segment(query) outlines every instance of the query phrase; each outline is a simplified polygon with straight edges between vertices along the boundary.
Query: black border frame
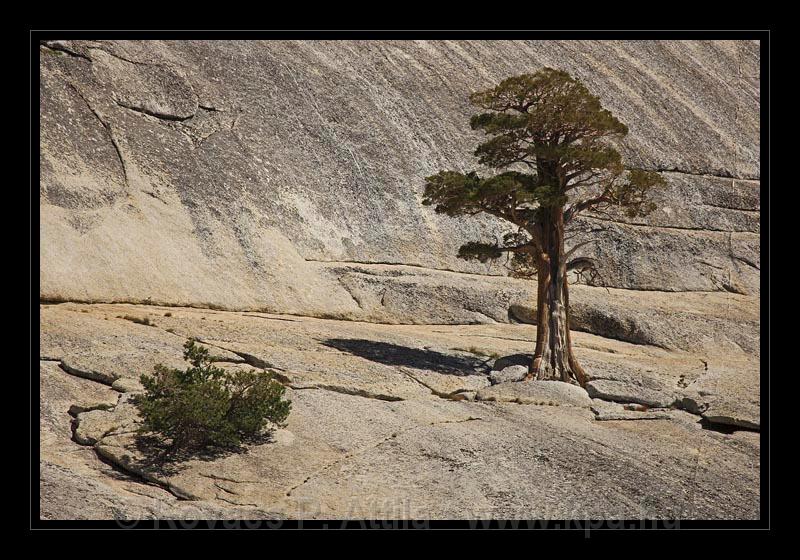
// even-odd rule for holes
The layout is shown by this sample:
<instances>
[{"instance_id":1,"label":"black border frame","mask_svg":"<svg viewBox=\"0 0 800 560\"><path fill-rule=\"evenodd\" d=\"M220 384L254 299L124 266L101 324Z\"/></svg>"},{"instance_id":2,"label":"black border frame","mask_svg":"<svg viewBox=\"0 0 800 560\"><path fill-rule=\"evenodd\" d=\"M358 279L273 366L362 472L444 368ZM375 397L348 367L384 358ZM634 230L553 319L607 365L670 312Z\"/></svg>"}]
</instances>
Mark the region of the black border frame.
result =
<instances>
[{"instance_id":1,"label":"black border frame","mask_svg":"<svg viewBox=\"0 0 800 560\"><path fill-rule=\"evenodd\" d=\"M30 521L28 531L84 529L202 529L258 528L305 529L394 529L415 528L438 529L529 529L576 532L589 537L592 532L625 531L648 532L656 530L771 530L770 409L770 279L769 268L770 246L770 156L770 30L550 30L546 31L514 30L188 30L56 30L28 29L30 44L30 189L29 214L31 233L29 240L31 327L30 339L31 361L30 392ZM761 231L760 245L762 262L760 310L761 316L761 490L760 519L756 520L505 520L286 520L274 522L202 520L196 521L163 520L128 522L109 520L43 520L39 518L40 488L35 482L38 478L40 434L38 430L39 374L33 363L39 359L39 268L34 266L33 247L39 243L39 209L38 194L39 168L34 157L39 151L39 116L32 111L38 104L39 72L39 41L50 39L88 39L261 40L414 40L418 39L509 40L759 40L761 53L760 85Z\"/></svg>"}]
</instances>

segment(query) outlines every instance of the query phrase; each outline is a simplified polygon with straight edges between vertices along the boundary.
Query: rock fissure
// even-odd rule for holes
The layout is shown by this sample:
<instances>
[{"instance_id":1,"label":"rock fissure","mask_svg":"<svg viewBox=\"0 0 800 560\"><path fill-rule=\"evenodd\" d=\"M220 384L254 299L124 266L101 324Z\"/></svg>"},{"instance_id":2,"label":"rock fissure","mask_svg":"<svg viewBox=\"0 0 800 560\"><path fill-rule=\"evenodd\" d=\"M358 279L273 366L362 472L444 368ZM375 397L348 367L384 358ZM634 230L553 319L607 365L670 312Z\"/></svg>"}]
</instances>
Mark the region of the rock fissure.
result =
<instances>
[{"instance_id":1,"label":"rock fissure","mask_svg":"<svg viewBox=\"0 0 800 560\"><path fill-rule=\"evenodd\" d=\"M660 173L672 173L699 177L719 179L730 179L739 181L756 182L760 182L760 177L756 176L752 176L748 177L740 176L735 171L725 170L721 173L704 173L696 171L682 169L674 167L664 167L643 165L642 169L650 171L654 171Z\"/></svg>"},{"instance_id":2,"label":"rock fissure","mask_svg":"<svg viewBox=\"0 0 800 560\"><path fill-rule=\"evenodd\" d=\"M111 126L90 103L77 86L68 81L67 85L72 88L75 92L83 101L91 113L95 116L107 133L117 156L123 172L123 177L126 188L130 189L128 168L120 146L114 134Z\"/></svg>"},{"instance_id":3,"label":"rock fissure","mask_svg":"<svg viewBox=\"0 0 800 560\"><path fill-rule=\"evenodd\" d=\"M306 477L303 481L290 488L286 493L286 497L291 497L292 493L299 488L343 462L356 457L373 450L390 441L412 431L424 428L446 424L462 423L472 421L484 420L481 417L470 417L460 420L448 420L430 423L411 427L391 434L372 445L363 448L353 452L347 453Z\"/></svg>"},{"instance_id":4,"label":"rock fissure","mask_svg":"<svg viewBox=\"0 0 800 560\"><path fill-rule=\"evenodd\" d=\"M131 64L143 66L148 66L153 67L153 66L166 68L170 67L166 64L162 63L150 63L139 61L133 60L118 54L106 48L95 46L93 46L88 49L101 51L106 54L124 62Z\"/></svg>"},{"instance_id":5,"label":"rock fissure","mask_svg":"<svg viewBox=\"0 0 800 560\"><path fill-rule=\"evenodd\" d=\"M309 384L310 387L344 394L383 401L396 402L405 400L404 398L394 395L373 392L369 390L361 388L349 387L315 382Z\"/></svg>"},{"instance_id":6,"label":"rock fissure","mask_svg":"<svg viewBox=\"0 0 800 560\"><path fill-rule=\"evenodd\" d=\"M408 377L413 381L431 392L435 396L446 400L459 401L464 400L463 395L460 399L458 396L459 395L472 390L468 388L460 388L450 392L440 391L416 377L411 371L403 367L398 368Z\"/></svg>"},{"instance_id":7,"label":"rock fissure","mask_svg":"<svg viewBox=\"0 0 800 560\"><path fill-rule=\"evenodd\" d=\"M726 210L730 210L755 214L760 214L760 208L758 209L719 205L706 202L702 202L701 205L704 206ZM711 231L721 231L719 230L708 230ZM750 232L743 232L746 233L752 233Z\"/></svg>"},{"instance_id":8,"label":"rock fissure","mask_svg":"<svg viewBox=\"0 0 800 560\"><path fill-rule=\"evenodd\" d=\"M265 484L265 481L261 480L244 480L221 476L203 472L198 472L198 475L207 478L211 479L215 481L220 481L232 483L237 484Z\"/></svg>"},{"instance_id":9,"label":"rock fissure","mask_svg":"<svg viewBox=\"0 0 800 560\"><path fill-rule=\"evenodd\" d=\"M472 276L500 278L505 277L499 274L488 274L472 272L468 272L444 268L436 268L414 263L409 263L386 261L369 261L347 260L343 261L308 258L304 257L305 262L312 262L337 265L374 265L393 266L413 268L427 270L436 272L440 272ZM359 273L359 269L355 269L350 272Z\"/></svg>"},{"instance_id":10,"label":"rock fissure","mask_svg":"<svg viewBox=\"0 0 800 560\"><path fill-rule=\"evenodd\" d=\"M247 353L235 350L200 339L195 339L201 343L234 353L243 359L245 363L258 369L264 369L275 370L276 373L275 380L284 385L295 390L310 389L317 389L366 398L384 401L400 401L405 400L401 397L387 394L373 392L363 388L349 387L331 384L313 382L302 384L292 381L290 377L280 372L285 372L288 370L273 365L257 357Z\"/></svg>"},{"instance_id":11,"label":"rock fissure","mask_svg":"<svg viewBox=\"0 0 800 560\"><path fill-rule=\"evenodd\" d=\"M217 494L215 497L215 499L238 506L251 507L259 507L258 504L245 502L237 502L226 498Z\"/></svg>"},{"instance_id":12,"label":"rock fissure","mask_svg":"<svg viewBox=\"0 0 800 560\"><path fill-rule=\"evenodd\" d=\"M360 309L363 309L363 305L360 299L353 293L352 289L348 286L346 282L344 282L342 277L339 277L338 280L339 284L343 287Z\"/></svg>"},{"instance_id":13,"label":"rock fissure","mask_svg":"<svg viewBox=\"0 0 800 560\"><path fill-rule=\"evenodd\" d=\"M183 122L193 118L194 114L186 117L154 111L141 107L137 107L119 100L115 100L115 103L119 106L125 109L141 114L161 120L172 122Z\"/></svg>"},{"instance_id":14,"label":"rock fissure","mask_svg":"<svg viewBox=\"0 0 800 560\"><path fill-rule=\"evenodd\" d=\"M127 478L131 482L150 487L156 487L168 492L177 499L181 501L197 501L199 498L186 493L177 488L165 481L161 480L155 476L139 469L134 468L129 465L123 464L104 452L100 441L91 446L99 460Z\"/></svg>"},{"instance_id":15,"label":"rock fissure","mask_svg":"<svg viewBox=\"0 0 800 560\"><path fill-rule=\"evenodd\" d=\"M83 370L64 363L64 360L58 360L58 364L61 369L68 374L77 377L93 381L109 387L112 387L114 381L118 378L115 376L91 370Z\"/></svg>"},{"instance_id":16,"label":"rock fissure","mask_svg":"<svg viewBox=\"0 0 800 560\"><path fill-rule=\"evenodd\" d=\"M61 44L54 42L49 42L41 41L39 47L47 49L56 52L64 53L72 57L81 59L89 61L91 64L92 60L89 56L84 54L80 53Z\"/></svg>"},{"instance_id":17,"label":"rock fissure","mask_svg":"<svg viewBox=\"0 0 800 560\"><path fill-rule=\"evenodd\" d=\"M201 343L210 346L233 353L243 359L246 364L258 369L268 369L280 371L286 371L285 369L275 366L268 362L251 354L235 350L216 344L207 341L200 338L194 339Z\"/></svg>"},{"instance_id":18,"label":"rock fissure","mask_svg":"<svg viewBox=\"0 0 800 560\"><path fill-rule=\"evenodd\" d=\"M744 231L739 231L733 232L730 230L718 229L706 227L671 226L644 224L640 223L619 221L600 217L595 214L586 214L583 219L605 222L613 224L623 227L648 228L658 230L670 230L693 231L713 233L726 233L749 234L757 237L760 234Z\"/></svg>"}]
</instances>

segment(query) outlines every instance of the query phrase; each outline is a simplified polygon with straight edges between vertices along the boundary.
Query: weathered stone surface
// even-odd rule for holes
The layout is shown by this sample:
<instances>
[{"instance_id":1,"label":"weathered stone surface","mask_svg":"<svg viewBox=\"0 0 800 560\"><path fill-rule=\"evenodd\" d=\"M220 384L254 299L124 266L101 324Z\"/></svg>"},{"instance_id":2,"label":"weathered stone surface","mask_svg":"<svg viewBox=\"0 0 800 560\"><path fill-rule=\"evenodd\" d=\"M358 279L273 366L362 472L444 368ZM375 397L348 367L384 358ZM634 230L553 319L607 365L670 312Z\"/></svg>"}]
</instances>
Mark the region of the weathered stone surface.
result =
<instances>
[{"instance_id":1,"label":"weathered stone surface","mask_svg":"<svg viewBox=\"0 0 800 560\"><path fill-rule=\"evenodd\" d=\"M527 375L533 359L533 354L515 354L513 355L500 357L495 360L492 366L492 370L489 376L489 379L492 385L503 383L522 381Z\"/></svg>"},{"instance_id":2,"label":"weathered stone surface","mask_svg":"<svg viewBox=\"0 0 800 560\"><path fill-rule=\"evenodd\" d=\"M121 397L112 409L104 410L100 409L92 410L78 414L73 425L73 429L75 440L82 445L93 445L107 436L126 432L134 431L138 421L138 413L134 405L126 397Z\"/></svg>"},{"instance_id":3,"label":"weathered stone surface","mask_svg":"<svg viewBox=\"0 0 800 560\"><path fill-rule=\"evenodd\" d=\"M735 461L739 468L753 450L754 439L714 440L713 434L681 421L657 420L643 432L623 426L602 429L608 423L593 424L585 413L572 413L573 407L522 407L512 404L451 403L426 399L396 404L315 390L291 392L296 410L285 435L273 442L215 460L212 467L207 461L187 461L166 472L144 468L128 436L108 436L96 449L107 459L157 482L177 495L198 503L229 502L240 507L268 508L288 517L319 518L454 516L462 518L523 516L526 512L539 517L553 517L577 508L591 516L640 514L644 517L702 517L754 515L746 504L757 484L757 474L750 470L743 480L721 477L721 465ZM593 474L596 483L578 493L571 485L555 483L568 464L575 476ZM536 473L537 477L509 476L507 471ZM733 484L745 494L729 494L726 488ZM358 422L359 413L372 419L370 423ZM510 455L502 451L510 445L516 450Z\"/></svg>"},{"instance_id":4,"label":"weathered stone surface","mask_svg":"<svg viewBox=\"0 0 800 560\"><path fill-rule=\"evenodd\" d=\"M758 297L728 293L674 293L609 289L577 285L571 287L571 324L573 328L632 342L678 349L711 351L728 350L759 352L759 322ZM422 270L404 266L359 265L352 268L337 268L337 275L347 284L346 278L361 278L357 283L350 283L349 303L324 316L334 318L396 324L452 324L518 321L531 322L534 318L535 280L498 278L487 284L486 277L431 270Z\"/></svg>"},{"instance_id":5,"label":"weathered stone surface","mask_svg":"<svg viewBox=\"0 0 800 560\"><path fill-rule=\"evenodd\" d=\"M488 266L456 259L458 246L470 239L492 239L506 230L491 219L465 220L444 217L419 204L423 177L441 168L465 169L474 165L471 154L479 135L468 128L468 94L512 74L555 65L581 78L631 129L623 148L631 164L664 171L670 185L656 197L660 208L647 219L628 226L620 215L612 221L586 220L591 226L611 228L581 254L601 258L601 269L610 286L640 290L758 292L759 173L758 44L750 42L571 42L567 41L197 42L58 41L40 49L41 105L41 297L62 300L152 302L268 311L377 321L435 323L509 319L490 294L506 290L501 263ZM415 265L395 280L369 278L358 263ZM463 282L432 282L428 269L475 273Z\"/></svg>"},{"instance_id":6,"label":"weathered stone surface","mask_svg":"<svg viewBox=\"0 0 800 560\"><path fill-rule=\"evenodd\" d=\"M475 400L484 401L513 402L521 404L531 404L547 406L569 406L588 407L592 403L585 389L578 386L558 381L526 381L522 382L506 383L489 387L479 390Z\"/></svg>"},{"instance_id":7,"label":"weathered stone surface","mask_svg":"<svg viewBox=\"0 0 800 560\"><path fill-rule=\"evenodd\" d=\"M610 221L587 218L577 223L582 232L574 236L575 243L591 241L589 245L581 247L580 255L594 259L600 272L601 282L613 287L641 290L653 290L683 292L709 292L720 291L756 295L760 292L760 261L758 257L760 241L759 234L741 232L693 230L683 231L670 227L657 227L616 223Z\"/></svg>"},{"instance_id":8,"label":"weathered stone surface","mask_svg":"<svg viewBox=\"0 0 800 560\"><path fill-rule=\"evenodd\" d=\"M407 368L401 368L405 373L430 390L434 395L455 400L472 400L478 390L489 385L490 381L482 373L460 375L449 373L443 373L427 370L420 370L414 371Z\"/></svg>"},{"instance_id":9,"label":"weathered stone surface","mask_svg":"<svg viewBox=\"0 0 800 560\"><path fill-rule=\"evenodd\" d=\"M228 369L274 365L294 405L287 428L275 431L270 442L249 446L245 451L163 465L154 464L137 440L138 419L128 394L120 394L104 384L68 374L53 361L42 360L42 516L48 518L289 518L432 517L436 518L535 517L609 517L752 518L758 515L759 435L745 431L727 433L703 429L698 416L678 410L658 414L615 410L616 417L590 410L598 405L580 388L558 382L516 382L487 386L492 353L506 357L529 353L536 329L529 325L385 325L252 313L137 306L138 313L160 318L155 328L117 319L120 338L134 347L160 331L180 339L191 334L248 363L220 362ZM590 374L688 388L708 375L697 356L575 332L575 352ZM56 351L59 337L78 347L102 338L113 318L133 306L67 304L41 307L42 337ZM715 358L707 363L757 370L756 364L729 354L729 362ZM85 407L74 422L68 411L73 403ZM141 360L146 360L151 347L142 343ZM127 479L108 464L136 475ZM592 484L570 485L571 478ZM101 402L105 409L89 410Z\"/></svg>"},{"instance_id":10,"label":"weathered stone surface","mask_svg":"<svg viewBox=\"0 0 800 560\"><path fill-rule=\"evenodd\" d=\"M650 410L643 406L643 410L636 410L625 407L621 404L594 398L592 400L591 409L595 414L595 419L599 421L634 420L670 419L670 415L667 411L661 410Z\"/></svg>"},{"instance_id":11,"label":"weathered stone surface","mask_svg":"<svg viewBox=\"0 0 800 560\"><path fill-rule=\"evenodd\" d=\"M594 258L605 285L622 288L683 292L688 291L723 291L757 295L760 291L760 189L757 181L707 176L694 176L681 173L665 173L666 187L652 194L652 198L657 207L648 217L629 218L616 208L578 220L574 227L576 234L571 243L590 242L580 249L580 256Z\"/></svg>"},{"instance_id":12,"label":"weathered stone surface","mask_svg":"<svg viewBox=\"0 0 800 560\"><path fill-rule=\"evenodd\" d=\"M83 520L115 520L125 529L135 527L139 520L186 520L187 524L174 526L189 528L196 526L191 520L204 519L231 519L273 520L269 526L273 526L285 517L272 512L252 507L240 507L222 502L180 501L167 491L156 486L126 481L117 482L110 476L103 479L77 472L73 469L42 461L40 468L40 485L41 499L40 518L44 520L74 519Z\"/></svg>"},{"instance_id":13,"label":"weathered stone surface","mask_svg":"<svg viewBox=\"0 0 800 560\"><path fill-rule=\"evenodd\" d=\"M57 441L68 441L72 434L70 427L71 421L70 410L80 409L84 410L99 405L110 407L116 405L119 394L104 385L70 375L61 368L57 362L41 360L39 371L40 395L40 434L42 442L42 449L49 448L55 445Z\"/></svg>"},{"instance_id":14,"label":"weathered stone surface","mask_svg":"<svg viewBox=\"0 0 800 560\"><path fill-rule=\"evenodd\" d=\"M571 296L571 326L576 329L636 343L705 353L746 352L758 355L760 351L760 316L756 298L734 294L696 293L672 294L661 292L633 292L573 286L570 290Z\"/></svg>"},{"instance_id":15,"label":"weathered stone surface","mask_svg":"<svg viewBox=\"0 0 800 560\"><path fill-rule=\"evenodd\" d=\"M101 406L107 408L115 406L120 395L105 385L68 374L53 361L41 360L40 365L40 518L45 519L111 519L126 520L151 519L246 518L250 519L275 518L275 514L253 508L236 510L233 505L202 502L180 502L174 495L156 486L144 485L136 479L127 479L111 466L102 462L91 447L82 447L72 440L70 408L86 409Z\"/></svg>"},{"instance_id":16,"label":"weathered stone surface","mask_svg":"<svg viewBox=\"0 0 800 560\"><path fill-rule=\"evenodd\" d=\"M662 174L667 183L665 187L651 192L651 198L657 208L646 217L628 218L621 209L612 207L604 214L594 214L595 219L612 217L614 221L631 224L680 230L703 230L711 232L737 232L758 234L760 230L760 190L758 181L705 175L694 175L683 173L666 172Z\"/></svg>"},{"instance_id":17,"label":"weathered stone surface","mask_svg":"<svg viewBox=\"0 0 800 560\"><path fill-rule=\"evenodd\" d=\"M139 380L131 378L119 378L114 381L111 386L113 390L123 393L142 392L143 388Z\"/></svg>"},{"instance_id":18,"label":"weathered stone surface","mask_svg":"<svg viewBox=\"0 0 800 560\"><path fill-rule=\"evenodd\" d=\"M676 394L629 383L613 380L600 379L591 381L586 384L586 390L591 397L618 402L629 403L637 403L651 407L663 408L672 406L676 400Z\"/></svg>"},{"instance_id":19,"label":"weathered stone surface","mask_svg":"<svg viewBox=\"0 0 800 560\"><path fill-rule=\"evenodd\" d=\"M490 382L494 385L502 383L517 382L521 381L526 377L529 372L529 367L524 365L510 365L498 371L496 370L491 372L490 376Z\"/></svg>"},{"instance_id":20,"label":"weathered stone surface","mask_svg":"<svg viewBox=\"0 0 800 560\"><path fill-rule=\"evenodd\" d=\"M110 386L121 378L132 380L123 382L129 389L134 387L141 374L151 374L155 365L160 363L170 367L184 367L183 346L187 338L158 327L159 323L175 319L163 315L171 312L161 309L157 311L122 305L115 308L114 312L91 315L76 310L89 311L84 307L71 307L51 306L51 312L42 314L40 333L40 351L43 356L60 361L63 368L74 375L97 380ZM211 353L221 360L242 361L239 356L218 348L211 348ZM124 318L149 319L157 326L145 326Z\"/></svg>"},{"instance_id":21,"label":"weathered stone surface","mask_svg":"<svg viewBox=\"0 0 800 560\"><path fill-rule=\"evenodd\" d=\"M753 360L743 360L738 364L730 363L709 362L708 372L686 388L681 404L686 410L700 414L708 421L715 424L723 424L753 429L760 429L760 381L758 364Z\"/></svg>"}]
</instances>

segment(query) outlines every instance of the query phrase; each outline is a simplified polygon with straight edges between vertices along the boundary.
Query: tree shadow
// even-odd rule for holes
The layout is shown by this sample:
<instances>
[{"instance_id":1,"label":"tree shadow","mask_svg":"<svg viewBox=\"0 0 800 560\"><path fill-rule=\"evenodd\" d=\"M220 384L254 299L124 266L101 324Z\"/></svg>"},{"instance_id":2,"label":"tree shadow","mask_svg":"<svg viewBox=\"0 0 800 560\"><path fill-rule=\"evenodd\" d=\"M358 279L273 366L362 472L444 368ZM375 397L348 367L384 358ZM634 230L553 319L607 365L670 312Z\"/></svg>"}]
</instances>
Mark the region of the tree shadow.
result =
<instances>
[{"instance_id":1,"label":"tree shadow","mask_svg":"<svg viewBox=\"0 0 800 560\"><path fill-rule=\"evenodd\" d=\"M134 445L142 458L137 461L137 466L143 470L151 473L166 476L177 474L181 469L182 464L191 460L198 460L206 462L214 461L228 456L246 453L250 447L274 442L273 430L267 430L260 434L243 439L241 444L237 446L211 446L183 449L172 449L170 443L162 437L152 434L138 434Z\"/></svg>"},{"instance_id":2,"label":"tree shadow","mask_svg":"<svg viewBox=\"0 0 800 560\"><path fill-rule=\"evenodd\" d=\"M440 373L462 376L473 375L486 375L489 371L492 358L463 356L446 354L432 350L413 348L385 342L362 339L345 339L335 338L326 340L321 344L331 348L367 359L371 361L391 366L402 366L433 371Z\"/></svg>"}]
</instances>

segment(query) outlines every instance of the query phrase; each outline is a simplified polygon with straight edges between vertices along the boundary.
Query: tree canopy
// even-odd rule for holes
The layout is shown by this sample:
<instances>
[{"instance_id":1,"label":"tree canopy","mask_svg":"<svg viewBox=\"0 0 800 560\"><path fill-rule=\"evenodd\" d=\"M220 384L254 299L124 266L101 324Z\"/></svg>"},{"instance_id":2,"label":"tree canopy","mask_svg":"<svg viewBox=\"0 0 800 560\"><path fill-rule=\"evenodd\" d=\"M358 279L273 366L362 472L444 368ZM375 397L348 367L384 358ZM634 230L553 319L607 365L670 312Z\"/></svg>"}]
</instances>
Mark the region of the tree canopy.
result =
<instances>
[{"instance_id":1,"label":"tree canopy","mask_svg":"<svg viewBox=\"0 0 800 560\"><path fill-rule=\"evenodd\" d=\"M483 176L474 171L467 173L443 171L426 178L423 204L433 205L437 212L453 216L487 213L516 225L519 232L528 234L524 241L517 235L511 237L512 244L472 242L462 247L459 256L466 259L486 260L499 257L508 252L522 253L537 249L541 232L535 226L551 208L563 208L563 220L566 225L582 212L620 206L628 217L647 215L654 208L647 198L648 191L664 181L656 172L624 167L621 155L613 144L628 133L627 126L614 117L584 85L563 71L546 68L536 73L507 78L494 88L471 94L470 102L484 111L471 116L471 129L483 131L490 138L478 146L474 153L479 163L489 168L510 170Z\"/></svg>"}]
</instances>

